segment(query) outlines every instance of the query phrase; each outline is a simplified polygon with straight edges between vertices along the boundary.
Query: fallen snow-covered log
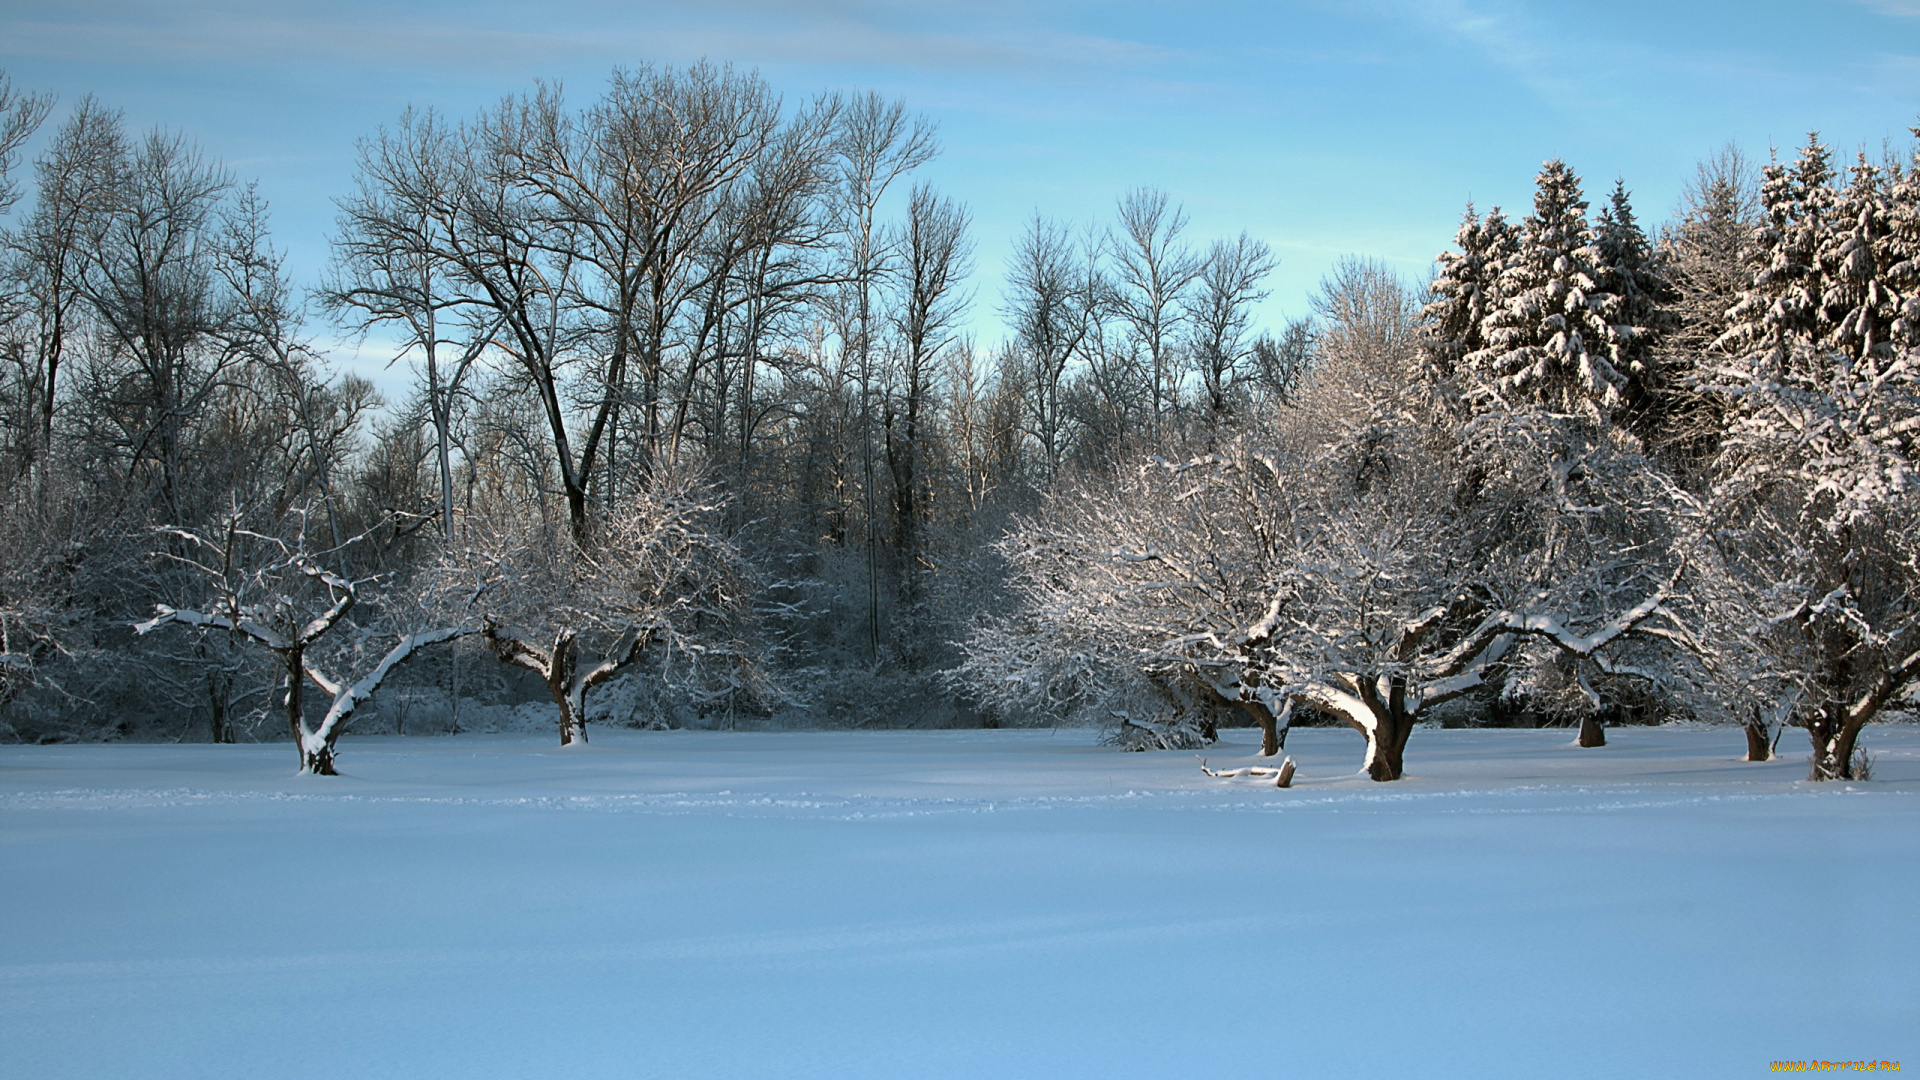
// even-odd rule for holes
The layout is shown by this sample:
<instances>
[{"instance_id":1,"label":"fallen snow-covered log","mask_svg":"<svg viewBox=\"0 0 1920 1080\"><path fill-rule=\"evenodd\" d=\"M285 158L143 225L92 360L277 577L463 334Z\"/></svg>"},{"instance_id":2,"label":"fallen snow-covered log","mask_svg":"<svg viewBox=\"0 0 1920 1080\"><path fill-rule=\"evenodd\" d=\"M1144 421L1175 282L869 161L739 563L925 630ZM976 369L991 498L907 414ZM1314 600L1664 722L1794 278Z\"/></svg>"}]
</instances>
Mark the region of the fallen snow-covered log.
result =
<instances>
[{"instance_id":1,"label":"fallen snow-covered log","mask_svg":"<svg viewBox=\"0 0 1920 1080\"><path fill-rule=\"evenodd\" d=\"M1208 776L1223 779L1260 778L1275 777L1275 786L1281 788L1290 787L1296 770L1295 761L1288 755L1279 768L1249 766L1226 770L1213 770L1208 766L1206 757L1198 758L1202 771Z\"/></svg>"}]
</instances>

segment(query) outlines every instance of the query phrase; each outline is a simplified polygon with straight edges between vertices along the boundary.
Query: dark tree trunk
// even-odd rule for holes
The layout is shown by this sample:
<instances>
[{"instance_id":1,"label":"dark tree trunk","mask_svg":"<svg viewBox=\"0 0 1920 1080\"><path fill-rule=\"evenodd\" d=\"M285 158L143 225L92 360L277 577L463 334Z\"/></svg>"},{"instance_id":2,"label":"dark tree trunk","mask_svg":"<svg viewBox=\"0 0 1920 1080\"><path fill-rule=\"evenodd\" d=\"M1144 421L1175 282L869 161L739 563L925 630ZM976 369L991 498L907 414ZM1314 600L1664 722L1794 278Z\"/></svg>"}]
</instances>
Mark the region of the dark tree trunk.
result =
<instances>
[{"instance_id":1,"label":"dark tree trunk","mask_svg":"<svg viewBox=\"0 0 1920 1080\"><path fill-rule=\"evenodd\" d=\"M1373 780L1380 782L1394 781L1403 778L1404 751L1407 729L1403 729L1396 738L1377 737L1374 757L1368 768L1368 773Z\"/></svg>"},{"instance_id":2,"label":"dark tree trunk","mask_svg":"<svg viewBox=\"0 0 1920 1080\"><path fill-rule=\"evenodd\" d=\"M1747 746L1746 762L1765 762L1772 759L1772 744L1767 724L1757 716L1747 720L1743 725Z\"/></svg>"},{"instance_id":3,"label":"dark tree trunk","mask_svg":"<svg viewBox=\"0 0 1920 1080\"><path fill-rule=\"evenodd\" d=\"M1413 727L1413 717L1406 708L1406 684L1403 676L1389 677L1389 693L1382 701L1373 682L1363 682L1360 695L1373 714L1375 721L1373 757L1368 766L1368 773L1373 780L1383 782L1401 779L1403 774L1404 751Z\"/></svg>"},{"instance_id":4,"label":"dark tree trunk","mask_svg":"<svg viewBox=\"0 0 1920 1080\"><path fill-rule=\"evenodd\" d=\"M1860 725L1849 721L1844 704L1834 704L1806 717L1813 750L1809 781L1855 780L1853 761Z\"/></svg>"},{"instance_id":5,"label":"dark tree trunk","mask_svg":"<svg viewBox=\"0 0 1920 1080\"><path fill-rule=\"evenodd\" d=\"M573 693L578 661L578 655L573 630L562 631L556 638L545 680L550 694L558 707L561 746L587 743L583 695L578 700Z\"/></svg>"},{"instance_id":6,"label":"dark tree trunk","mask_svg":"<svg viewBox=\"0 0 1920 1080\"><path fill-rule=\"evenodd\" d=\"M1603 701L1602 703L1582 716L1577 742L1578 746L1584 748L1602 747L1606 745L1605 724L1617 723L1620 712L1619 706L1611 701Z\"/></svg>"},{"instance_id":7,"label":"dark tree trunk","mask_svg":"<svg viewBox=\"0 0 1920 1080\"><path fill-rule=\"evenodd\" d=\"M1585 748L1601 747L1606 745L1605 732L1598 715L1589 713L1582 717L1576 745Z\"/></svg>"},{"instance_id":8,"label":"dark tree trunk","mask_svg":"<svg viewBox=\"0 0 1920 1080\"><path fill-rule=\"evenodd\" d=\"M1262 741L1260 755L1269 757L1278 755L1284 744L1284 734L1279 731L1276 719L1271 710L1267 708L1263 702L1242 700L1234 702L1255 721L1262 733Z\"/></svg>"},{"instance_id":9,"label":"dark tree trunk","mask_svg":"<svg viewBox=\"0 0 1920 1080\"><path fill-rule=\"evenodd\" d=\"M302 697L302 683L305 677L304 648L297 646L280 652L286 667L287 686L286 713L302 773L325 776L336 775L332 743L328 741L311 749L303 720Z\"/></svg>"},{"instance_id":10,"label":"dark tree trunk","mask_svg":"<svg viewBox=\"0 0 1920 1080\"><path fill-rule=\"evenodd\" d=\"M216 669L208 674L207 684L209 696L210 722L212 739L216 744L233 742L234 738L228 718L228 712L231 702L231 675L223 669Z\"/></svg>"},{"instance_id":11,"label":"dark tree trunk","mask_svg":"<svg viewBox=\"0 0 1920 1080\"><path fill-rule=\"evenodd\" d=\"M284 667L285 690L284 709L290 732L297 748L301 746L303 733L302 686L304 678L303 650L294 647L280 652Z\"/></svg>"}]
</instances>

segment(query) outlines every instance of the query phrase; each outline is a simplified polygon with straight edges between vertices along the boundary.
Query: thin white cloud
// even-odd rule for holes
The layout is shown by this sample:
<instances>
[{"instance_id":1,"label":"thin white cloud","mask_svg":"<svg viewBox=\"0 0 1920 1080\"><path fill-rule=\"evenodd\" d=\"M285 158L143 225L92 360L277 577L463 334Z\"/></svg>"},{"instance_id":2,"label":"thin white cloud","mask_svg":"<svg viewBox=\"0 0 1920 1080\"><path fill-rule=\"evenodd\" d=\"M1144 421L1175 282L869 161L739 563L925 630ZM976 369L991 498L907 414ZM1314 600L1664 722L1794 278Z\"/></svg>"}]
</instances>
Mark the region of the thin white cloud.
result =
<instances>
[{"instance_id":1,"label":"thin white cloud","mask_svg":"<svg viewBox=\"0 0 1920 1080\"><path fill-rule=\"evenodd\" d=\"M1885 14L1898 17L1920 18L1920 0L1856 0L1860 5Z\"/></svg>"},{"instance_id":2,"label":"thin white cloud","mask_svg":"<svg viewBox=\"0 0 1920 1080\"><path fill-rule=\"evenodd\" d=\"M545 7L540 28L527 27L523 9L465 8L459 18L396 19L387 11L333 7L320 14L305 5L82 5L49 7L0 19L0 32L11 52L56 58L149 60L159 56L258 63L327 61L523 70L602 56L671 59L723 57L742 63L794 63L1012 72L1041 76L1067 69L1123 69L1160 65L1178 54L1143 42L1055 31L1029 24L1011 12L977 19L951 19L964 29L928 29L929 20L890 11L886 5L799 5L743 1L691 10L674 5L631 5L615 10L560 6Z\"/></svg>"}]
</instances>

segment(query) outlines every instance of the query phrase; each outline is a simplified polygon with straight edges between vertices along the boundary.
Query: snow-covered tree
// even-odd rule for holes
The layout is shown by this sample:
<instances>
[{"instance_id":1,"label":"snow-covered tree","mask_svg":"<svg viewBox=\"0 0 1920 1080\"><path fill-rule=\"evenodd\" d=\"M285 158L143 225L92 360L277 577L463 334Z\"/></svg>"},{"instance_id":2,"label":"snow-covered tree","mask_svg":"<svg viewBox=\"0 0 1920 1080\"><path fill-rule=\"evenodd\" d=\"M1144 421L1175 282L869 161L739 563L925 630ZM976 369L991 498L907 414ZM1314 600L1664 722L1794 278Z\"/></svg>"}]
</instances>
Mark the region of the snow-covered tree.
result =
<instances>
[{"instance_id":1,"label":"snow-covered tree","mask_svg":"<svg viewBox=\"0 0 1920 1080\"><path fill-rule=\"evenodd\" d=\"M1630 373L1616 366L1601 268L1602 256L1595 243L1578 177L1563 162L1552 160L1539 173L1533 214L1524 220L1518 251L1504 262L1496 286L1500 298L1480 326L1485 346L1461 359L1474 388L1468 394L1482 408L1500 408L1507 404L1535 404L1556 412L1606 417L1622 407L1632 393Z\"/></svg>"},{"instance_id":2,"label":"snow-covered tree","mask_svg":"<svg viewBox=\"0 0 1920 1080\"><path fill-rule=\"evenodd\" d=\"M1437 403L1438 387L1418 381L1416 352L1389 334L1369 348L1357 347L1323 362L1299 408L1274 415L1277 422L1182 463L1158 459L1116 479L1089 478L1051 493L1040 513L1018 525L1002 549L1015 569L1016 616L984 627L967 646L973 673L1037 701L1127 696L1140 684L1199 686L1261 718L1269 750L1288 706L1312 708L1350 725L1368 740L1364 768L1377 780L1398 779L1412 726L1436 705L1556 663L1594 717L1604 714L1611 680L1661 680L1662 670L1623 658L1633 638L1665 644L1687 636L1677 620L1683 565L1672 519L1686 508L1627 433L1558 413L1487 409L1463 425ZM1330 293L1351 292L1352 280L1330 279ZM1330 301L1329 315L1354 306ZM1380 377L1397 363L1403 378Z\"/></svg>"},{"instance_id":3,"label":"snow-covered tree","mask_svg":"<svg viewBox=\"0 0 1920 1080\"><path fill-rule=\"evenodd\" d=\"M1752 282L1756 247L1754 237L1760 214L1756 179L1746 158L1731 145L1699 164L1683 195L1678 219L1661 232L1661 258L1674 291L1670 309L1674 321L1665 336L1668 373L1661 391L1660 427L1647 435L1665 460L1690 472L1704 468L1717 449L1723 425L1720 397L1702 391L1696 376L1717 364L1718 343L1729 327L1728 314Z\"/></svg>"},{"instance_id":4,"label":"snow-covered tree","mask_svg":"<svg viewBox=\"0 0 1920 1080\"><path fill-rule=\"evenodd\" d=\"M548 524L507 522L473 523L467 548L451 559L446 572L473 581L472 594L458 602L482 621L481 634L498 660L539 674L557 708L561 745L586 742L587 693L631 666L650 659L656 676L673 692L698 704L763 704L770 692L748 631L751 599L748 568L722 530L722 500L704 485L675 475L661 475L653 488L629 495L584 546L561 543Z\"/></svg>"},{"instance_id":5,"label":"snow-covered tree","mask_svg":"<svg viewBox=\"0 0 1920 1080\"><path fill-rule=\"evenodd\" d=\"M396 641L358 675L318 656L324 641L355 635L335 633L376 578L350 579L327 567L342 550L309 551L304 526L290 538L248 530L237 512L228 516L221 531L208 536L194 529L170 528L162 533L176 543L157 555L193 569L204 583L210 601L193 609L158 604L153 617L133 627L142 636L170 623L205 631L221 631L274 653L280 664L282 701L303 774L335 775L335 747L356 708L375 692L393 670L425 646L447 642L475 631L471 626L451 625L415 627L395 635ZM329 697L328 709L318 725L310 725L305 717L302 688L309 680ZM333 651L335 660L350 663L365 648L367 633Z\"/></svg>"},{"instance_id":6,"label":"snow-covered tree","mask_svg":"<svg viewBox=\"0 0 1920 1080\"><path fill-rule=\"evenodd\" d=\"M1489 314L1500 303L1499 280L1505 265L1518 252L1518 234L1496 205L1482 220L1470 202L1454 239L1458 251L1443 252L1436 260L1436 273L1428 289L1432 298L1421 312L1425 328L1425 347L1431 363L1442 377L1452 376L1464 358L1486 347L1481 328Z\"/></svg>"},{"instance_id":7,"label":"snow-covered tree","mask_svg":"<svg viewBox=\"0 0 1920 1080\"><path fill-rule=\"evenodd\" d=\"M1792 168L1775 161L1765 167L1760 192L1761 220L1752 237L1756 269L1751 280L1727 314L1728 326L1718 345L1739 357L1768 357L1770 363L1782 363L1795 342L1818 343L1829 333L1822 300L1827 287L1819 256L1822 249L1832 250L1836 195L1831 186L1834 176L1828 148L1813 135Z\"/></svg>"},{"instance_id":8,"label":"snow-covered tree","mask_svg":"<svg viewBox=\"0 0 1920 1080\"><path fill-rule=\"evenodd\" d=\"M1721 342L1730 357L1703 381L1726 401L1727 420L1713 501L1728 583L1719 593L1731 607L1725 616L1762 645L1775 678L1787 687L1795 724L1807 727L1813 744L1812 779L1853 778L1860 730L1920 677L1920 579L1920 493L1914 479L1914 433L1920 430L1920 348L1896 328L1905 314L1887 221L1898 216L1876 170L1862 162L1844 193L1835 189L1826 149L1814 138L1791 169L1770 165L1761 194L1767 217L1756 235L1763 265L1732 311L1733 325Z\"/></svg>"},{"instance_id":9,"label":"snow-covered tree","mask_svg":"<svg viewBox=\"0 0 1920 1080\"><path fill-rule=\"evenodd\" d=\"M1624 182L1617 182L1606 206L1601 209L1595 231L1597 291L1591 300L1609 327L1608 352L1611 366L1626 377L1626 405L1640 430L1648 430L1661 423L1661 403L1666 381L1656 359L1665 336L1676 321L1669 307L1675 296L1664 266L1635 218Z\"/></svg>"},{"instance_id":10,"label":"snow-covered tree","mask_svg":"<svg viewBox=\"0 0 1920 1080\"><path fill-rule=\"evenodd\" d=\"M1920 348L1920 145L1917 145L1913 158L1904 169L1897 170L1888 186L1888 202L1881 263L1885 268L1885 284L1900 296L1898 313L1890 327L1891 337L1897 348ZM1916 139L1920 139L1920 127L1911 129Z\"/></svg>"},{"instance_id":11,"label":"snow-covered tree","mask_svg":"<svg viewBox=\"0 0 1920 1080\"><path fill-rule=\"evenodd\" d=\"M1863 154L1852 170L1851 181L1837 193L1831 229L1823 231L1815 257L1823 287L1820 297L1821 345L1858 360L1883 360L1894 352L1893 325L1902 315L1902 297L1887 276L1895 257L1889 227L1891 206L1881 170L1867 162Z\"/></svg>"},{"instance_id":12,"label":"snow-covered tree","mask_svg":"<svg viewBox=\"0 0 1920 1080\"><path fill-rule=\"evenodd\" d=\"M1435 706L1493 683L1531 641L1570 658L1575 681L1600 705L1596 680L1635 675L1610 657L1628 635L1670 628L1678 562L1649 556L1645 517L1667 511L1655 475L1618 443L1585 446L1570 470L1568 448L1550 445L1564 430L1473 432L1474 446L1440 437L1407 419L1382 417L1378 424L1325 444L1279 442L1264 449L1246 441L1185 463L1157 461L1114 483L1061 494L1006 542L1025 621L985 632L968 646L983 674L1014 651L1054 652L1056 667L1098 690L1100 678L1116 691L1141 678L1190 681L1249 708L1271 732L1288 702L1332 715L1367 738L1363 769L1377 780L1399 779L1412 726ZM1006 675L1046 674L1045 665L1031 661Z\"/></svg>"}]
</instances>

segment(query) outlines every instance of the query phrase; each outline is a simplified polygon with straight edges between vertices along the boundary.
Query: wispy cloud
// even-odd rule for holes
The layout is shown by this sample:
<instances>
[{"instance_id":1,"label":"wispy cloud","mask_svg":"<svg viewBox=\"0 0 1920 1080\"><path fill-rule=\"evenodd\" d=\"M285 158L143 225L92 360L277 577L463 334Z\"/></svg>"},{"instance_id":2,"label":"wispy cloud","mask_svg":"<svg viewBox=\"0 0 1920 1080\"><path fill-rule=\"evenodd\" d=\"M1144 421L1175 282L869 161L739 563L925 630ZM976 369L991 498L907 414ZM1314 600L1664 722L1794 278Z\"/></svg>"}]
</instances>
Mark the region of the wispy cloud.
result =
<instances>
[{"instance_id":1,"label":"wispy cloud","mask_svg":"<svg viewBox=\"0 0 1920 1080\"><path fill-rule=\"evenodd\" d=\"M1395 20L1422 25L1472 50L1492 66L1506 71L1539 99L1557 106L1572 106L1590 102L1595 89L1583 75L1591 70L1590 63L1575 57L1569 43L1541 25L1523 4L1483 0L1374 0L1374 11Z\"/></svg>"},{"instance_id":2,"label":"wispy cloud","mask_svg":"<svg viewBox=\"0 0 1920 1080\"><path fill-rule=\"evenodd\" d=\"M1152 67L1176 58L1174 52L1143 42L1054 30L1024 23L1013 9L976 19L912 17L887 5L773 3L738 0L689 10L677 4L625 5L616 10L590 5L544 7L540 27L528 26L524 8L466 7L458 20L439 16L396 17L385 7L360 11L336 6L191 4L154 5L105 3L49 6L0 18L9 52L73 59L176 57L253 64L326 61L431 67L526 69L599 57L685 59L708 56L748 63L797 63L966 71L1020 72L1032 76L1077 70Z\"/></svg>"},{"instance_id":3,"label":"wispy cloud","mask_svg":"<svg viewBox=\"0 0 1920 1080\"><path fill-rule=\"evenodd\" d=\"M1897 17L1920 18L1920 0L1856 0L1860 5L1879 12Z\"/></svg>"}]
</instances>

